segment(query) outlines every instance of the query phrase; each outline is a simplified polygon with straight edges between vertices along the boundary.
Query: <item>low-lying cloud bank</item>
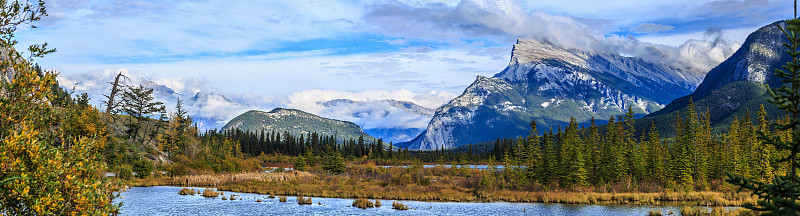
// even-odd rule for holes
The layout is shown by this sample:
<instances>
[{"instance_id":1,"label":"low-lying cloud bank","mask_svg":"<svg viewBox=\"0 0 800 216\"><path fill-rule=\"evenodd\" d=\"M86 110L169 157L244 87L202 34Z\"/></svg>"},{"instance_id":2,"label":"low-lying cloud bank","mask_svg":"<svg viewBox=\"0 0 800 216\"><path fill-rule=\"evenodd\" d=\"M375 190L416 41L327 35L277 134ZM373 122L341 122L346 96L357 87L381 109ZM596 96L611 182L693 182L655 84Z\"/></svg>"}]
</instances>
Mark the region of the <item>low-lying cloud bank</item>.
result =
<instances>
[{"instance_id":1,"label":"low-lying cloud bank","mask_svg":"<svg viewBox=\"0 0 800 216\"><path fill-rule=\"evenodd\" d=\"M102 107L106 98L102 95L108 95L115 76L121 72L125 75L124 83L131 86L142 84L153 88L156 100L164 102L168 111L173 111L178 99L183 101L189 113L198 123L201 129L220 128L231 119L244 112L255 109L267 111L278 107L293 108L316 114L325 117L354 122L367 129L382 128L392 129L425 128L432 114L431 110L437 108L457 95L442 91L414 92L406 90L382 90L344 91L313 89L300 91L281 96L240 93L223 93L210 85L206 79L166 77L150 75L122 68L91 71L84 73L63 74L57 78L62 87L72 90L77 94L88 93L92 104ZM427 111L416 112L391 104L391 100L412 102ZM354 103L325 103L336 99L346 99Z\"/></svg>"},{"instance_id":2,"label":"low-lying cloud bank","mask_svg":"<svg viewBox=\"0 0 800 216\"><path fill-rule=\"evenodd\" d=\"M401 37L434 40L448 40L456 42L466 39L478 39L491 38L499 42L510 42L517 38L533 39L567 48L591 51L618 53L642 58L655 63L669 63L689 66L704 72L709 70L731 55L739 48L740 44L723 39L721 30L715 29L707 29L707 37L701 40L690 40L677 47L643 42L631 36L609 35L601 30L602 26L594 26L604 20L579 19L537 11L524 12L521 2L512 0L463 0L454 6L438 3L418 5L395 2L384 2L371 5L365 17L367 22L376 26L381 33ZM632 28L633 31L642 33L672 30L672 26L649 23Z\"/></svg>"}]
</instances>

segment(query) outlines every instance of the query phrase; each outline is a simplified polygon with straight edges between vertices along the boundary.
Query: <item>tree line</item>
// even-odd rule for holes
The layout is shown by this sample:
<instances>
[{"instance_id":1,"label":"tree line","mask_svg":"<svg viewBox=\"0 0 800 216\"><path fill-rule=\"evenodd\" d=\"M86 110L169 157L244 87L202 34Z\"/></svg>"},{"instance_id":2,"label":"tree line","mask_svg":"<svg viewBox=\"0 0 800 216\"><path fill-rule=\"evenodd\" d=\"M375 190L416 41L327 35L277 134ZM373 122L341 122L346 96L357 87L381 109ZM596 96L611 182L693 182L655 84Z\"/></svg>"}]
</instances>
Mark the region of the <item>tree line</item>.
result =
<instances>
[{"instance_id":1,"label":"tree line","mask_svg":"<svg viewBox=\"0 0 800 216\"><path fill-rule=\"evenodd\" d=\"M726 172L767 182L773 175L787 172L787 166L772 159L789 153L785 151L779 151L757 139L757 133L772 134L786 139L790 138L790 130L770 127L771 122L786 123L790 118L769 120L763 107L758 111L756 123L751 120L749 111L743 116L733 121L728 133L720 136L711 133L709 111L698 112L691 100L685 113L677 112L671 125L677 136L663 140L653 124L650 129L637 134L633 112L630 107L625 115L610 117L606 130L602 133L593 120L588 128L578 128L578 124L573 118L566 128L541 134L536 133L536 123L532 122L528 137L498 140L492 152L491 161L497 160L505 165L505 170L486 176L485 186L522 189L538 189L596 187L612 186L616 190L653 192L668 189L689 191L696 190L722 189Z\"/></svg>"}]
</instances>

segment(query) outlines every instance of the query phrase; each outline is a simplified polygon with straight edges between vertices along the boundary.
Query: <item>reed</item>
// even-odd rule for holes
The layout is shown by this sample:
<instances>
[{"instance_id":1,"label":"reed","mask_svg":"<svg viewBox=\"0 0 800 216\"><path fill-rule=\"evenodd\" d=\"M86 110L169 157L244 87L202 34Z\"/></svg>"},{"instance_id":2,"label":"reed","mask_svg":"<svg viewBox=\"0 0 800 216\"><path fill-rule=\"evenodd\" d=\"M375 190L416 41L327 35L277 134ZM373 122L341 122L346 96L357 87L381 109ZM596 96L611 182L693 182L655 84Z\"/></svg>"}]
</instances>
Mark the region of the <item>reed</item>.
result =
<instances>
[{"instance_id":1,"label":"reed","mask_svg":"<svg viewBox=\"0 0 800 216\"><path fill-rule=\"evenodd\" d=\"M382 205L380 201L381 200L376 199L374 206L377 207L381 207Z\"/></svg>"},{"instance_id":2,"label":"reed","mask_svg":"<svg viewBox=\"0 0 800 216\"><path fill-rule=\"evenodd\" d=\"M221 185L232 182L254 181L278 181L278 182L295 180L299 178L304 178L312 176L307 172L294 171L292 172L267 173L261 172L250 172L226 174L210 174L188 175L173 177L163 177L143 179L136 179L126 182L130 185L135 186L211 186L215 187Z\"/></svg>"},{"instance_id":3,"label":"reed","mask_svg":"<svg viewBox=\"0 0 800 216\"><path fill-rule=\"evenodd\" d=\"M193 189L186 188L182 188L178 193L180 195L195 195L196 193L197 192Z\"/></svg>"},{"instance_id":4,"label":"reed","mask_svg":"<svg viewBox=\"0 0 800 216\"><path fill-rule=\"evenodd\" d=\"M357 207L363 209L369 208L373 208L374 206L373 202L370 201L366 199L361 198L354 200L354 202L352 204L353 207Z\"/></svg>"},{"instance_id":5,"label":"reed","mask_svg":"<svg viewBox=\"0 0 800 216\"><path fill-rule=\"evenodd\" d=\"M283 196L282 195L279 199L280 202L287 202L287 197Z\"/></svg>"},{"instance_id":6,"label":"reed","mask_svg":"<svg viewBox=\"0 0 800 216\"><path fill-rule=\"evenodd\" d=\"M660 211L662 210L651 210L648 212L648 216L663 216L662 212Z\"/></svg>"},{"instance_id":7,"label":"reed","mask_svg":"<svg viewBox=\"0 0 800 216\"><path fill-rule=\"evenodd\" d=\"M210 189L205 189L202 194L203 197L210 198L219 196L219 193Z\"/></svg>"},{"instance_id":8,"label":"reed","mask_svg":"<svg viewBox=\"0 0 800 216\"><path fill-rule=\"evenodd\" d=\"M409 207L401 203L397 202L393 202L392 204L392 208L398 210L408 210L409 208Z\"/></svg>"},{"instance_id":9,"label":"reed","mask_svg":"<svg viewBox=\"0 0 800 216\"><path fill-rule=\"evenodd\" d=\"M301 205L309 205L313 204L312 199L312 198L308 197L310 198L305 198L301 196L298 196L297 199L298 204Z\"/></svg>"},{"instance_id":10,"label":"reed","mask_svg":"<svg viewBox=\"0 0 800 216\"><path fill-rule=\"evenodd\" d=\"M691 207L685 206L681 208L679 212L681 216L697 216L706 215L705 212L706 214L705 210L700 207Z\"/></svg>"}]
</instances>

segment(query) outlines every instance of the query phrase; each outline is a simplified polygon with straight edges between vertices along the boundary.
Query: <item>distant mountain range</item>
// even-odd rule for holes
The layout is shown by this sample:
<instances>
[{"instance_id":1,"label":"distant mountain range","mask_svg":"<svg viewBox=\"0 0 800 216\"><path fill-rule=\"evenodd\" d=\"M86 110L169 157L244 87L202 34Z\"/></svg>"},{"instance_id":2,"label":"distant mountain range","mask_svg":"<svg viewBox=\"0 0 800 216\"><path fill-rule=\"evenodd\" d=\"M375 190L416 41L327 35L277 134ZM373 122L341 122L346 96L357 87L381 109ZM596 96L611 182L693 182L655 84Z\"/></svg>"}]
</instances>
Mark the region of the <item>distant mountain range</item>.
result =
<instances>
[{"instance_id":1,"label":"distant mountain range","mask_svg":"<svg viewBox=\"0 0 800 216\"><path fill-rule=\"evenodd\" d=\"M221 130L227 130L238 129L244 131L262 132L262 130L268 132L288 132L295 135L308 134L315 132L323 136L336 136L336 139L342 141L350 139L357 139L362 136L365 140L372 141L374 138L365 132L357 125L351 122L343 121L321 117L310 113L294 109L276 108L268 112L254 110L248 111L230 120Z\"/></svg>"},{"instance_id":2,"label":"distant mountain range","mask_svg":"<svg viewBox=\"0 0 800 216\"><path fill-rule=\"evenodd\" d=\"M593 116L599 123L613 115L622 114L629 105L636 113L647 114L658 110L674 99L690 93L700 84L705 72L679 65L657 64L633 57L626 57L613 53L591 52L562 48L536 41L520 39L513 47L510 64L505 69L491 78L480 76L459 96L438 109L424 132L409 142L399 143L400 147L425 150L457 147L465 144L485 142L499 138L522 136L528 131L531 120L536 120L540 132L566 125L571 117L584 124L588 123Z\"/></svg>"},{"instance_id":3,"label":"distant mountain range","mask_svg":"<svg viewBox=\"0 0 800 216\"><path fill-rule=\"evenodd\" d=\"M395 100L357 101L349 99L336 99L328 101L316 103L323 108L318 114L346 121L358 123L358 127L367 126L364 130L373 137L381 138L388 143L392 142L396 143L410 140L422 132L424 125L432 117L434 110L420 106L411 102ZM177 98L183 98L185 109L190 111L189 115L197 123L201 130L209 129L222 128L237 115L259 106L254 105L240 99L230 99L224 95L211 92L199 92L188 98L184 98L172 89L166 86L157 84L151 86L157 99L163 101L171 101L167 104L174 104ZM421 122L414 125L397 124L398 121L415 122ZM390 126L393 124L398 126Z\"/></svg>"},{"instance_id":4,"label":"distant mountain range","mask_svg":"<svg viewBox=\"0 0 800 216\"><path fill-rule=\"evenodd\" d=\"M791 59L782 43L789 42L777 26L784 26L784 21L779 21L760 28L748 36L742 46L730 57L708 72L704 80L694 92L673 101L660 110L650 114L641 119L636 123L645 124L637 127L649 127L651 122L656 122L661 134L669 136L675 134L669 127L676 111L685 111L689 100L693 100L699 112L709 110L711 123L718 132L728 129L724 126L730 125L734 117L743 117L749 109L752 120L762 104L773 119L783 113L766 101L770 97L763 84L767 84L776 89L783 84L778 77L773 76L775 69L780 69Z\"/></svg>"}]
</instances>

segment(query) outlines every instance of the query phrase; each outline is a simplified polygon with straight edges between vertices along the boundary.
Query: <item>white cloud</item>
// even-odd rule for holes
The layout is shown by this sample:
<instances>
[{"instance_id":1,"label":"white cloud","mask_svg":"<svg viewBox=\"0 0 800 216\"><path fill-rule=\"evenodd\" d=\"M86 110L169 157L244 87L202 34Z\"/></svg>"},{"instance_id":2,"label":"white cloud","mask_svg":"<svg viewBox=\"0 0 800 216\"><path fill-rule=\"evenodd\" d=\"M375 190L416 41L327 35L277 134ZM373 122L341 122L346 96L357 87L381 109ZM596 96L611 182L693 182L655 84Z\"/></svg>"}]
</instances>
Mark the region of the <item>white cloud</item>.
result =
<instances>
[{"instance_id":1,"label":"white cloud","mask_svg":"<svg viewBox=\"0 0 800 216\"><path fill-rule=\"evenodd\" d=\"M462 0L455 6L436 4L421 6L393 3L373 5L366 16L368 22L378 27L382 33L397 36L412 37L433 40L440 38L452 40L461 40L465 38L497 38L498 42L509 41L521 37L554 44L567 48L628 54L658 63L665 62L692 66L699 71L704 72L717 65L721 55L723 60L739 47L738 43L716 37L709 40L688 40L678 46L661 45L643 42L635 38L603 34L603 28L591 25L594 21L581 20L567 16L556 15L539 11L523 12L521 2L510 0L500 1L478 0ZM645 32L653 32L669 30L675 27L655 24L643 24L634 29Z\"/></svg>"},{"instance_id":2,"label":"white cloud","mask_svg":"<svg viewBox=\"0 0 800 216\"><path fill-rule=\"evenodd\" d=\"M128 79L126 85L148 84L156 90L155 94L156 100L164 102L167 107L168 111L173 111L177 98L182 98L190 115L194 117L203 129L218 128L234 117L249 110L255 109L267 111L277 107L295 108L326 117L354 122L366 128L424 128L431 116L409 113L379 101L392 99L412 102L427 108L434 109L454 98L456 94L444 91L414 92L404 89L388 90L341 91L316 89L299 91L286 95L278 95L243 93L227 93L221 94L204 79L177 77L168 77L144 74L137 70L132 70L124 68L112 68L108 69L91 71L84 73L66 74L58 77L59 82L64 88L75 89L76 93L88 93L92 99L92 103L99 106L105 98L101 95L107 94L111 86L108 82L112 82L116 74L121 71ZM320 104L335 99L347 99L369 103L358 105L352 105L324 107Z\"/></svg>"},{"instance_id":3,"label":"white cloud","mask_svg":"<svg viewBox=\"0 0 800 216\"><path fill-rule=\"evenodd\" d=\"M495 48L475 48L463 50L446 50L429 48L427 52L409 52L401 51L389 53L373 53L338 56L317 56L311 52L290 58L264 59L254 57L249 59L231 58L155 63L131 64L79 64L63 63L54 68L66 75L95 70L99 67L108 68L130 68L134 71L140 71L159 77L192 77L204 79L211 85L227 94L232 93L251 93L263 95L283 95L308 89L331 89L347 91L407 89L417 92L421 92L433 90L459 93L464 90L453 87L471 83L476 75L490 76L500 71L507 65L511 46ZM40 61L40 65L53 65L51 59L45 58Z\"/></svg>"},{"instance_id":4,"label":"white cloud","mask_svg":"<svg viewBox=\"0 0 800 216\"><path fill-rule=\"evenodd\" d=\"M674 29L674 26L649 23L643 23L635 27L630 30L636 33L655 33L667 31Z\"/></svg>"},{"instance_id":5,"label":"white cloud","mask_svg":"<svg viewBox=\"0 0 800 216\"><path fill-rule=\"evenodd\" d=\"M356 101L371 102L391 99L411 102L430 109L435 109L457 96L457 94L444 91L433 91L418 93L403 89L395 90L377 90L355 91L344 91L330 90L314 89L312 90L306 90L295 92L287 96L286 105L292 108L296 108L314 113L320 112L325 108L317 102L325 102L336 99L348 99Z\"/></svg>"}]
</instances>

